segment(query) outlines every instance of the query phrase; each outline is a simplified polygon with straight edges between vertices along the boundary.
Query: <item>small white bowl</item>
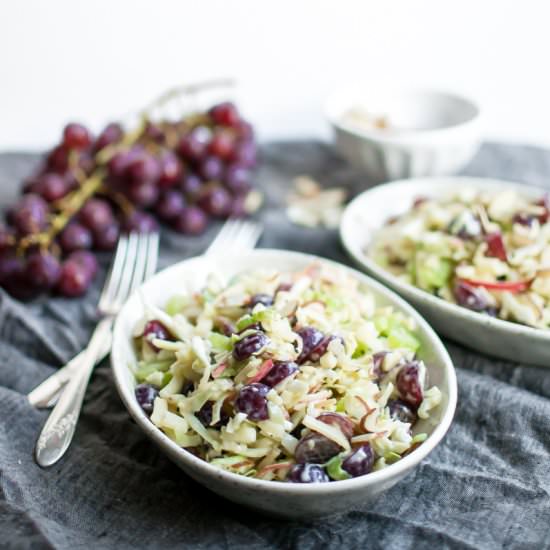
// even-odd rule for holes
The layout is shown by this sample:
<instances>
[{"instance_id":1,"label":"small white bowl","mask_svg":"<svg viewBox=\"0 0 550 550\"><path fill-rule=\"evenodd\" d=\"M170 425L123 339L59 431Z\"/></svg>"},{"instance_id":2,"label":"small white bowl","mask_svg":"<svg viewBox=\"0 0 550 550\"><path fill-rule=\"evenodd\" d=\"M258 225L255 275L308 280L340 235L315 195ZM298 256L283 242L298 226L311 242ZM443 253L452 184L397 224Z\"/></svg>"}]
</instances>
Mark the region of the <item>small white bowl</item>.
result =
<instances>
[{"instance_id":1,"label":"small white bowl","mask_svg":"<svg viewBox=\"0 0 550 550\"><path fill-rule=\"evenodd\" d=\"M473 101L460 95L430 90L418 90L406 91L384 90L366 87L345 89L332 93L325 105L325 113L334 130L337 150L354 166L363 171L375 182L413 177L450 175L456 173L468 163L479 148L480 142L480 107ZM361 127L345 118L350 109L361 108L373 116L384 116L390 125L384 129Z\"/></svg>"},{"instance_id":2,"label":"small white bowl","mask_svg":"<svg viewBox=\"0 0 550 550\"><path fill-rule=\"evenodd\" d=\"M483 178L454 177L450 178L429 178L404 180L377 186L360 194L346 208L340 225L340 235L343 246L359 266L384 284L392 288L419 310L439 333L483 353L522 363L550 367L550 330L538 329L480 314L446 301L400 280L377 264L365 253L376 233L391 217L400 215L408 211L416 198L445 196L463 186L486 190L513 189L534 199L541 198L546 190L521 184Z\"/></svg>"},{"instance_id":3,"label":"small white bowl","mask_svg":"<svg viewBox=\"0 0 550 550\"><path fill-rule=\"evenodd\" d=\"M382 470L349 480L309 485L259 480L224 471L209 464L178 446L151 423L138 404L134 395L135 380L128 366L136 361L132 335L135 324L143 317L143 306L139 294L134 294L123 307L116 321L111 356L112 368L117 389L126 407L138 425L153 442L191 477L213 491L233 501L272 515L294 519L334 514L353 508L362 508L382 498L381 494L395 484L420 463L439 443L449 428L454 414L457 396L456 375L448 353L435 333L415 310L391 291L357 271L314 256L293 252L274 250L258 250L234 257L199 257L183 261L159 273L142 286L140 290L149 301L162 307L171 295L204 282L205 274L218 269L228 276L244 271L260 267L294 271L302 269L313 262L322 262L344 270L364 283L381 305L391 305L415 319L423 351L421 355L427 365L430 384L437 385L443 393L442 403L434 412L433 421L420 421L414 429L426 432L430 435L418 448L398 462Z\"/></svg>"}]
</instances>

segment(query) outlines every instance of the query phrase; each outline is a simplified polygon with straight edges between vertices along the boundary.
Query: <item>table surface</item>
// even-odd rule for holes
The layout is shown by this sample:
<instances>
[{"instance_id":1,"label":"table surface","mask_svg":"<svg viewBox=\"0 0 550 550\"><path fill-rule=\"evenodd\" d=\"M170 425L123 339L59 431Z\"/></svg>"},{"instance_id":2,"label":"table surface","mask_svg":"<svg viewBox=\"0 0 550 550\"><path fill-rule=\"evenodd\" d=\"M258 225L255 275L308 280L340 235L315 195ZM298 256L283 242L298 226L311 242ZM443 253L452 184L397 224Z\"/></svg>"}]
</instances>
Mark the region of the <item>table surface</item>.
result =
<instances>
[{"instance_id":1,"label":"table surface","mask_svg":"<svg viewBox=\"0 0 550 550\"><path fill-rule=\"evenodd\" d=\"M33 445L48 412L31 409L24 395L84 346L92 330L100 280L84 300L68 300L56 297L23 305L0 290L0 451L0 546L13 548L128 548L132 547L239 548L376 548L393 549L424 548L550 548L550 371L487 357L445 341L458 372L459 398L455 421L443 442L412 474L384 495L372 509L353 511L339 517L307 522L283 522L263 517L218 497L191 480L152 445L130 419L115 390L107 359L96 370L89 388L73 445L64 459L50 470L40 470L32 460ZM339 243L336 230L298 228L288 222L284 213L284 199L294 176L307 173L327 185L347 185L357 192L368 183L333 154L328 145L312 142L266 144L258 180L268 199L260 215L266 229L259 247L284 248L312 253L350 264ZM465 174L496 177L550 187L550 152L531 147L485 143ZM12 202L21 179L30 173L38 158L34 154L0 154L0 206ZM202 251L214 235L215 227L199 238L185 238L166 231L162 239L160 268Z\"/></svg>"}]
</instances>

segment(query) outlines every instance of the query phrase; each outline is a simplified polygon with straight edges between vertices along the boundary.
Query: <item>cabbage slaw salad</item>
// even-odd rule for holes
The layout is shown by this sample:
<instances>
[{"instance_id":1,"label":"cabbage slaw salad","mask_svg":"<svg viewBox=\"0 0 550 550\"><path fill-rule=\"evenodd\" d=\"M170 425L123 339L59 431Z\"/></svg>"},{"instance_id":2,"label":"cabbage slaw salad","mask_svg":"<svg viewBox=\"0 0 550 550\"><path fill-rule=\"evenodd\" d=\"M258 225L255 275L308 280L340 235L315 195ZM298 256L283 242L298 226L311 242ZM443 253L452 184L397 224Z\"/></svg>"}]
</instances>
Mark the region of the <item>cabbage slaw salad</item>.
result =
<instances>
[{"instance_id":1,"label":"cabbage slaw salad","mask_svg":"<svg viewBox=\"0 0 550 550\"><path fill-rule=\"evenodd\" d=\"M136 398L156 426L172 440L209 463L232 472L262 479L307 483L334 481L359 476L385 467L409 453L426 438L426 434L413 434L413 427L418 418L427 419L442 399L438 387L427 388L425 363L416 356L420 346L413 320L389 307L378 308L372 295L347 272L315 263L303 271L290 273L261 270L243 273L226 282L218 275L209 275L205 288L199 293L173 296L163 309L145 303L146 317L137 324L134 334L139 358L133 369L137 383Z\"/></svg>"},{"instance_id":2,"label":"cabbage slaw salad","mask_svg":"<svg viewBox=\"0 0 550 550\"><path fill-rule=\"evenodd\" d=\"M550 329L550 202L548 195L535 201L513 190L481 191L471 188L465 188L453 194L439 199L419 198L405 214L389 221L378 233L367 253L382 267L404 281L443 299L483 314L541 329Z\"/></svg>"}]
</instances>

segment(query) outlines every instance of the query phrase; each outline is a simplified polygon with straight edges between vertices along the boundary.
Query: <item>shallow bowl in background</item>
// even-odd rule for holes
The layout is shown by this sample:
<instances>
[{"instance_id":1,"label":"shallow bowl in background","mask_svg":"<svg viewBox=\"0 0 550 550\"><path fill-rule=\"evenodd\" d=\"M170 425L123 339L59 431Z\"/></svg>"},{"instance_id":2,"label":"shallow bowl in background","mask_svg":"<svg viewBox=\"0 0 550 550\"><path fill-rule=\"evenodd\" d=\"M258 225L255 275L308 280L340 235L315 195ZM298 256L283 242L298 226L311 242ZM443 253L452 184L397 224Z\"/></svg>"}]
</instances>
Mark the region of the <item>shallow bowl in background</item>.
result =
<instances>
[{"instance_id":1,"label":"shallow bowl in background","mask_svg":"<svg viewBox=\"0 0 550 550\"><path fill-rule=\"evenodd\" d=\"M480 146L480 107L472 100L458 94L429 90L386 90L367 87L351 87L334 92L325 103L325 113L334 131L336 148L351 164L362 171L374 182L379 182L412 177L449 175L458 173L472 158ZM383 116L389 125L385 128L368 127L352 121L348 115L351 109L362 109L374 117Z\"/></svg>"}]
</instances>

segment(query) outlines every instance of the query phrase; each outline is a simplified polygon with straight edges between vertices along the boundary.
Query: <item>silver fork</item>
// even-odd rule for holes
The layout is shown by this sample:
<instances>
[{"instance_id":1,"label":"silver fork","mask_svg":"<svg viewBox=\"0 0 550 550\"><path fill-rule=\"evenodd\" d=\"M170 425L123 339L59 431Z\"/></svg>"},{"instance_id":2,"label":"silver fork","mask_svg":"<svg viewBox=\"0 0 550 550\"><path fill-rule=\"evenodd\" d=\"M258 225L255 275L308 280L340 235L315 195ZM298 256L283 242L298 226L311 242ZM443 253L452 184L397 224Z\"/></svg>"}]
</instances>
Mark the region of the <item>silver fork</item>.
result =
<instances>
[{"instance_id":1,"label":"silver fork","mask_svg":"<svg viewBox=\"0 0 550 550\"><path fill-rule=\"evenodd\" d=\"M262 227L259 223L248 220L234 219L229 219L222 227L219 232L205 252L204 255L212 255L224 252L253 249L262 233ZM27 397L31 405L40 408L46 408L54 406L58 399L62 388L72 377L78 369L85 353L85 349L77 355L61 368L45 380L30 392ZM99 362L109 353L111 341L111 333L105 338L103 350L98 356L97 362ZM147 279L155 272L156 263L148 265L153 268L146 275Z\"/></svg>"},{"instance_id":2,"label":"silver fork","mask_svg":"<svg viewBox=\"0 0 550 550\"><path fill-rule=\"evenodd\" d=\"M145 234L131 233L128 237L124 236L120 237L111 269L99 300L98 311L102 317L95 329L78 368L64 389L57 404L50 415L38 439L35 450L35 457L38 464L43 467L54 465L64 454L72 441L89 380L98 358L104 349L105 339L110 338L114 319L123 304L130 295L145 279L147 273L151 271L151 262L156 263L158 244L158 234L153 233Z\"/></svg>"}]
</instances>

